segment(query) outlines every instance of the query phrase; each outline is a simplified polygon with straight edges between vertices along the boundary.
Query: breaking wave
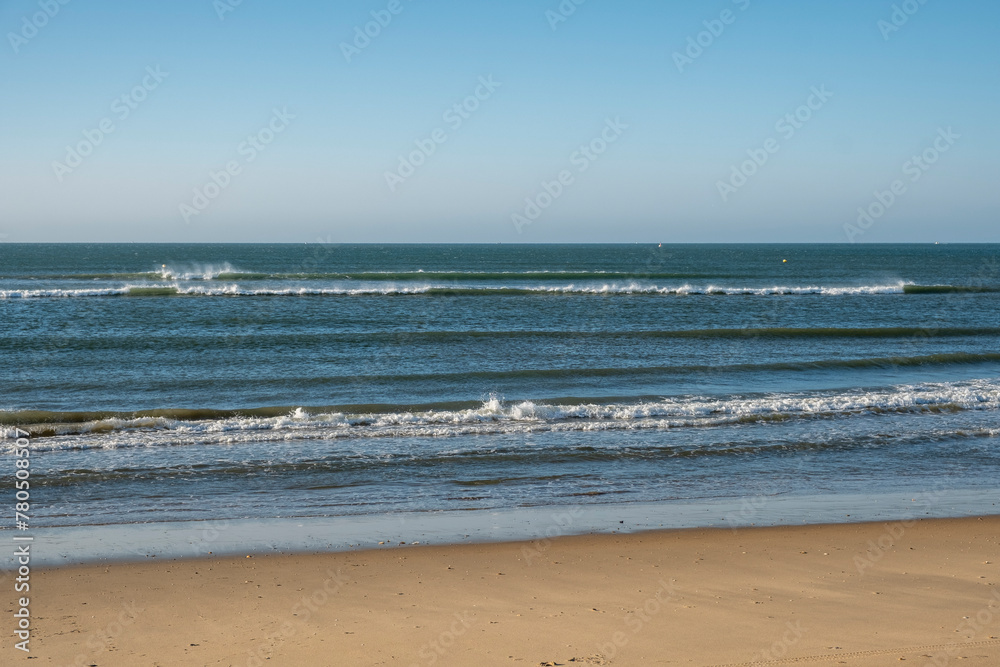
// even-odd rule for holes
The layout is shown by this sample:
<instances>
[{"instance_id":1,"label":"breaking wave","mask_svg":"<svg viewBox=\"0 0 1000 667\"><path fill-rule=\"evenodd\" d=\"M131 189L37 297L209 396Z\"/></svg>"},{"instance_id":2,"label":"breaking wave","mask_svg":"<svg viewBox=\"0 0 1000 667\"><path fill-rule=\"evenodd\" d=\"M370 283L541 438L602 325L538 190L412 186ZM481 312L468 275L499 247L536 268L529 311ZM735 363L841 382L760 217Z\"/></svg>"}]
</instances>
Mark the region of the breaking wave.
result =
<instances>
[{"instance_id":1,"label":"breaking wave","mask_svg":"<svg viewBox=\"0 0 1000 667\"><path fill-rule=\"evenodd\" d=\"M264 408L241 410L158 410L127 413L49 413L40 411L0 412L0 433L7 438L15 437L16 428L32 433L34 449L79 449L239 443L312 439L438 437L479 434L687 428L894 413L958 412L972 410L997 410L1000 406L1000 380L975 381L898 386L870 391L861 390L709 396L681 396L633 402L586 400L565 404L530 401L506 402L493 395L481 403L400 406L394 405ZM14 441L3 443L10 450Z\"/></svg>"},{"instance_id":2,"label":"breaking wave","mask_svg":"<svg viewBox=\"0 0 1000 667\"><path fill-rule=\"evenodd\" d=\"M91 288L10 289L0 290L0 299L109 297L226 297L328 296L339 297L362 296L518 296L543 295L634 295L789 296L814 295L839 296L864 295L904 295L951 294L997 292L994 288L978 288L954 286L924 286L902 283L882 285L842 286L781 286L759 287L721 286L712 285L698 286L689 285L667 286L634 282L620 283L481 287L437 285L432 284L401 286L394 285L346 284L330 287L310 287L304 286L247 288L236 283L208 286L189 282L168 284L126 285L119 287Z\"/></svg>"}]
</instances>

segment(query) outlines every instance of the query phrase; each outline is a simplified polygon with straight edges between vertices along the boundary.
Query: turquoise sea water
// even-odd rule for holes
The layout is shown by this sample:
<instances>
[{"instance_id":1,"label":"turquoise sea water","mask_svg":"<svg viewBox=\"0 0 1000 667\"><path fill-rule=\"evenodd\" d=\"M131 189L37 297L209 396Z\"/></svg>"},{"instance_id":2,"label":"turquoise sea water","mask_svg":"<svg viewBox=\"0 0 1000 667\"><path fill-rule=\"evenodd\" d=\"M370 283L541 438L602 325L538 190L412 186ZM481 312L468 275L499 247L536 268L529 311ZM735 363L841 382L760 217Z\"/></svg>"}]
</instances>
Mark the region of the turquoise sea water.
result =
<instances>
[{"instance_id":1,"label":"turquoise sea water","mask_svg":"<svg viewBox=\"0 0 1000 667\"><path fill-rule=\"evenodd\" d=\"M1000 461L1000 246L976 245L543 245L0 245L0 426L8 464L15 426L31 432L34 522L47 527L211 520L378 516L407 512L719 502L759 496L781 497L786 511L797 498L938 490L989 494L996 490Z\"/></svg>"}]
</instances>

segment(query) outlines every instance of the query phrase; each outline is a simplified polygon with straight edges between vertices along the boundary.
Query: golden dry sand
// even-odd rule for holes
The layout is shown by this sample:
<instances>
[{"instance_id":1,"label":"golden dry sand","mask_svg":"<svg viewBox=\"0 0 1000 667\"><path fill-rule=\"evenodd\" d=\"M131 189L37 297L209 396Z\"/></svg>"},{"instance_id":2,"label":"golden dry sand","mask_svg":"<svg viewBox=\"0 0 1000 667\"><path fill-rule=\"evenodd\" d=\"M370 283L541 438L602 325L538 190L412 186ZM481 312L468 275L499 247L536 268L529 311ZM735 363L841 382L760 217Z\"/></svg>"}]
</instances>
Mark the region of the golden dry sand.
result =
<instances>
[{"instance_id":1,"label":"golden dry sand","mask_svg":"<svg viewBox=\"0 0 1000 667\"><path fill-rule=\"evenodd\" d=\"M540 542L426 547L386 547L379 551L310 555L163 561L61 568L34 572L30 594L34 628L30 658L13 648L14 598L10 576L5 583L3 665L295 665L520 665L839 665L1000 666L1000 516L968 519L747 529L709 529L572 537Z\"/></svg>"}]
</instances>

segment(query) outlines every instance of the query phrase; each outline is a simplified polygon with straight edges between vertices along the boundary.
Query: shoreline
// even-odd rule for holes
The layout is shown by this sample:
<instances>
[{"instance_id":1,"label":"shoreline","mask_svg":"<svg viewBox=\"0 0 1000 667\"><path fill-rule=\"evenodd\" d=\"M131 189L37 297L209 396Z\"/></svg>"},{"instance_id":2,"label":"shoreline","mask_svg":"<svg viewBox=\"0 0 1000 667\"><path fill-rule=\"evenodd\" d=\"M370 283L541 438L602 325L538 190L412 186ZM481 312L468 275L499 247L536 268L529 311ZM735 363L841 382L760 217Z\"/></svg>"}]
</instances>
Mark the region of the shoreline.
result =
<instances>
[{"instance_id":1,"label":"shoreline","mask_svg":"<svg viewBox=\"0 0 1000 667\"><path fill-rule=\"evenodd\" d=\"M307 554L164 559L40 568L32 572L32 655L43 659L39 664L127 664L260 665L267 664L514 665L783 664L790 659L812 665L880 665L905 659L910 664L985 666L1000 660L1000 515L954 519L742 528L702 528L547 538L539 540ZM7 643L4 654L24 658ZM324 662L334 651L341 662Z\"/></svg>"},{"instance_id":2,"label":"shoreline","mask_svg":"<svg viewBox=\"0 0 1000 667\"><path fill-rule=\"evenodd\" d=\"M115 562L142 562L155 559L208 556L357 552L406 544L433 545L483 544L594 534L637 534L655 530L714 528L735 530L755 526L831 525L924 518L957 518L1000 514L1000 502L994 489L941 490L906 489L881 494L764 495L719 499L684 500L653 503L618 503L415 512L327 517L298 517L259 519L235 519L50 527L32 527L36 552L32 563L42 567ZM0 558L0 568L14 567L14 556L8 553ZM0 529L0 540L9 540L14 531Z\"/></svg>"}]
</instances>

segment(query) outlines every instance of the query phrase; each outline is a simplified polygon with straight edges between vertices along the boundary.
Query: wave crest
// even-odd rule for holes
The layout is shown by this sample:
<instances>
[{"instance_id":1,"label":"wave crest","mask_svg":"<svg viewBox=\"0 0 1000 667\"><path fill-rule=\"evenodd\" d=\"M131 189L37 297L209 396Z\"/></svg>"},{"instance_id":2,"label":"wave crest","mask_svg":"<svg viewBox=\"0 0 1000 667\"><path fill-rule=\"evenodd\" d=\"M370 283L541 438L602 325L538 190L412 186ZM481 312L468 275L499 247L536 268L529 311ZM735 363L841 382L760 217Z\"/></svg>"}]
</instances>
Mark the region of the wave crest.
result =
<instances>
[{"instance_id":1,"label":"wave crest","mask_svg":"<svg viewBox=\"0 0 1000 667\"><path fill-rule=\"evenodd\" d=\"M16 289L0 290L0 299L108 297L162 297L167 296L216 297L321 296L520 296L543 295L648 295L678 296L699 295L722 296L795 296L814 295L837 296L868 295L922 295L980 293L998 291L991 288L965 288L953 286L923 286L900 282L896 284L849 286L788 286L750 287L715 285L696 286L689 284L666 286L635 282L619 283L518 286L497 286L479 287L430 284L402 286L393 285L345 284L329 287L271 287L249 288L237 284L207 286L188 283L210 278L196 277L196 273L184 273L185 278L164 274L164 279L175 278L173 283L128 284L110 288ZM212 269L204 274L217 276L226 274L220 269Z\"/></svg>"},{"instance_id":2,"label":"wave crest","mask_svg":"<svg viewBox=\"0 0 1000 667\"><path fill-rule=\"evenodd\" d=\"M335 408L281 408L235 411L213 418L183 418L188 412L152 411L146 414L110 415L78 422L20 424L21 429L32 432L34 449L145 447L187 444L213 444L310 439L412 437L441 437L475 434L569 431L688 428L797 419L907 412L946 412L1000 409L1000 381L980 380L966 382L905 385L874 391L733 395L724 397L686 396L636 402L585 402L563 405L528 400L506 403L498 396L487 397L481 404L465 408L432 407L417 411L385 405L383 411L352 412ZM14 426L0 427L5 438L13 436Z\"/></svg>"}]
</instances>

